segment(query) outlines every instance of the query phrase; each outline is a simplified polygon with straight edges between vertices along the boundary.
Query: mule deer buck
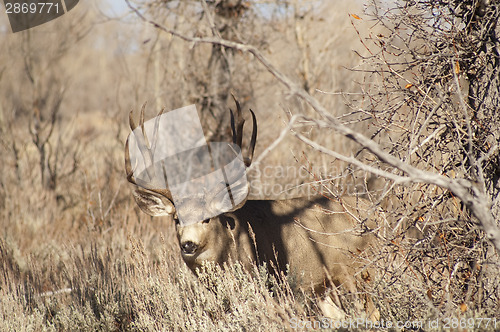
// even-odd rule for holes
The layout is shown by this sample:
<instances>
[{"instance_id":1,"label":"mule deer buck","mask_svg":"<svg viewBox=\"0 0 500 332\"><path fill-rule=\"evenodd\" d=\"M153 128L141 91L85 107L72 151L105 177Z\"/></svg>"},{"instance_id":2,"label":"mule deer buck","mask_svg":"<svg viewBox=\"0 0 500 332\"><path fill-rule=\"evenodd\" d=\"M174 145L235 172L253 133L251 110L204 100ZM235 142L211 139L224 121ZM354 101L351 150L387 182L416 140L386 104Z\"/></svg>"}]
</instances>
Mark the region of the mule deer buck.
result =
<instances>
[{"instance_id":1,"label":"mule deer buck","mask_svg":"<svg viewBox=\"0 0 500 332\"><path fill-rule=\"evenodd\" d=\"M282 272L286 270L293 275L302 289L311 289L317 294L322 295L332 287L341 285L351 294L357 294L357 284L361 282L360 274L366 263L366 257L376 239L373 231L377 226L375 220L379 217L376 211L370 215L370 206L367 201L354 197L341 197L334 199L320 197L312 199L300 198L285 200L247 200L245 195L243 202L230 211L189 225L183 225L179 220L171 192L137 180L130 160L129 143L130 135L125 146L125 165L128 181L136 187L133 194L138 205L146 213L152 216L172 216L176 222L176 230L182 257L189 268L194 272L206 261L219 263L239 261L250 271L252 264L266 262L274 271ZM244 121L239 103L235 100L237 108L235 116L231 110L231 125L233 136L233 143L242 148L242 142ZM326 296L320 304L321 311L331 318L341 319L345 314L339 307L339 300L335 306L331 296ZM252 134L245 162L247 167L251 164L257 136L257 122L254 113L250 110L253 123ZM375 320L379 318L378 310L374 306L369 297L363 307L370 319ZM179 203L196 215L198 210L205 208L193 203L190 207L188 197ZM150 146L144 145L141 152L149 159L154 152ZM144 106L139 126L143 129L139 133L148 141L144 129ZM210 191L205 199L206 204L212 204L212 198L218 194ZM248 193L247 187L233 190L233 196L238 196L240 191ZM131 111L130 116L130 126L133 132L136 128ZM363 304L354 300L358 310L362 310Z\"/></svg>"}]
</instances>

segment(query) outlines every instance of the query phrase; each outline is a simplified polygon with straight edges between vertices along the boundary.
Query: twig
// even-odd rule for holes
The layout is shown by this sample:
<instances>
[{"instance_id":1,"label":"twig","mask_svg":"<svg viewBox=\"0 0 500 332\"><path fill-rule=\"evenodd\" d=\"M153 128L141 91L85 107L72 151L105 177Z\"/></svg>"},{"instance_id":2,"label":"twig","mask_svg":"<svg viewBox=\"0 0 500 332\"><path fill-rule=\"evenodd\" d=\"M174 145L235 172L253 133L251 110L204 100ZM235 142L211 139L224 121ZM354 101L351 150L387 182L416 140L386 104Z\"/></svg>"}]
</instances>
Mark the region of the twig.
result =
<instances>
[{"instance_id":1,"label":"twig","mask_svg":"<svg viewBox=\"0 0 500 332\"><path fill-rule=\"evenodd\" d=\"M379 144L360 133L342 124L323 107L318 100L280 71L254 46L227 40L216 37L191 37L148 19L136 8L131 5L129 0L125 0L127 4L136 14L141 19L154 27L188 42L214 44L234 49L252 54L274 77L288 89L290 94L297 96L310 105L321 118L322 122L315 120L317 124L330 128L338 132L357 143L371 152L381 161L404 172L407 176L400 176L366 165L352 157L348 157L334 151L327 149L295 132L295 135L312 146L339 159L350 162L363 169L393 180L399 183L423 183L432 184L448 190L461 200L472 212L479 221L487 237L500 254L500 231L491 211L491 201L486 194L475 187L469 180L462 178L449 178L442 175L422 170L412 166L384 151ZM283 138L282 133L272 146L276 146ZM289 129L293 124L299 117L290 119ZM440 103L433 101L436 105Z\"/></svg>"}]
</instances>

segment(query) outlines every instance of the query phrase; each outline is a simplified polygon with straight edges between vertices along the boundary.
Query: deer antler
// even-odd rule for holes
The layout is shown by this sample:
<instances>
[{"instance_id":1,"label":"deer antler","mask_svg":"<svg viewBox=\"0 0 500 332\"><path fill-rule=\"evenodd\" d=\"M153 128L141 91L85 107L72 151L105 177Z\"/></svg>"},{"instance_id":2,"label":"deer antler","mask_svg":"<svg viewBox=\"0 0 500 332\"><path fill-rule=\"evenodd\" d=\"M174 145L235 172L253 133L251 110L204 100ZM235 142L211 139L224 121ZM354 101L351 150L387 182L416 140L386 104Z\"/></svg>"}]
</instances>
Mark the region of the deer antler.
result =
<instances>
[{"instance_id":1,"label":"deer antler","mask_svg":"<svg viewBox=\"0 0 500 332\"><path fill-rule=\"evenodd\" d=\"M133 118L133 109L129 114L129 124L133 133L135 132L135 138L139 149L145 162L148 179L153 182L154 179L158 179L158 177L155 173L156 169L153 164L154 159L153 150L154 152L157 141L160 117L163 113L164 109L161 110L156 118L154 128L153 136L151 142L149 142L145 129L144 122L144 116L146 103L144 103L141 110L138 127ZM127 180L131 183L141 188L155 192L163 196L172 201L172 196L170 190L168 188L154 188L152 184L147 181L140 180L138 181L134 175L134 169L131 164L129 144L130 135L134 135L134 134L130 134L125 145L125 168L127 176ZM165 169L162 166L162 170L165 184L167 184ZM142 133L135 131L140 126Z\"/></svg>"},{"instance_id":2,"label":"deer antler","mask_svg":"<svg viewBox=\"0 0 500 332\"><path fill-rule=\"evenodd\" d=\"M236 104L236 121L232 109L230 109L231 119L231 126L233 139L233 143L239 146L242 151L243 128L245 121L242 115L241 106L234 96L233 94L232 96ZM251 138L247 154L247 156L243 158L246 167L250 166L253 159L254 151L256 143L257 135L257 123L256 118L254 112L250 109L252 117L253 126Z\"/></svg>"}]
</instances>

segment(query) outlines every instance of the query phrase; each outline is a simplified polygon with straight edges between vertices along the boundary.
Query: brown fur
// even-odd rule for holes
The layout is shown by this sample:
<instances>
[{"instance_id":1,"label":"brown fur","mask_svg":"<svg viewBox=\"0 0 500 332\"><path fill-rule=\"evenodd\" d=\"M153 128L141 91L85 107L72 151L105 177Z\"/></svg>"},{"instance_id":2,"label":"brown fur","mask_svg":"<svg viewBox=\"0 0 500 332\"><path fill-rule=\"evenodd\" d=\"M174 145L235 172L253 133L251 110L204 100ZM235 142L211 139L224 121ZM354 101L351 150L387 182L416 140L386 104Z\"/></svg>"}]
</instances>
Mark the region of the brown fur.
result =
<instances>
[{"instance_id":1,"label":"brown fur","mask_svg":"<svg viewBox=\"0 0 500 332\"><path fill-rule=\"evenodd\" d=\"M211 205L219 203L219 195L226 192L226 185L221 186L219 192L207 192L195 200L191 197L186 197L174 203L169 189L154 188L156 184L136 181L130 159L127 139L125 150L125 165L128 181L135 185L134 198L143 211L154 216L162 216L169 215L177 218L176 206L184 209L182 213L190 216L196 223L183 226L177 219L177 234L183 259L194 272L206 261L222 264L231 261L240 261L249 269L255 263L268 263L271 273L289 271L296 281L298 286L322 294L329 288L342 285L351 295L357 293L357 284L362 280L358 275L365 267L370 249L375 242L378 223L383 220L381 213L371 209L371 205L365 200L354 197L345 197L334 199L319 197L311 199L301 198L286 200L258 200L246 201L248 192L248 184L231 187L232 197L243 197L231 212L227 212L206 220L202 221L203 211L213 211ZM244 121L239 103L236 102L237 110L235 117L232 113L233 143L241 147ZM257 125L255 114L251 111L253 127L248 156L243 158L247 167L251 164L257 135ZM342 318L342 312L332 303L325 301L321 308L331 318ZM140 148L145 160L153 161L153 153L143 139ZM378 312L369 298L365 308L369 318L378 319ZM156 168L152 166L146 170L150 179L158 178L159 174L154 174ZM145 139L144 124L144 106L141 113L140 127ZM130 114L130 126L133 131L136 127ZM334 313L335 317L330 316L327 312Z\"/></svg>"},{"instance_id":2,"label":"brown fur","mask_svg":"<svg viewBox=\"0 0 500 332\"><path fill-rule=\"evenodd\" d=\"M278 201L249 201L240 209L196 224L185 226L177 225L177 233L183 258L188 266L194 271L205 261L213 261L221 264L231 259L241 261L249 268L249 264L267 262L269 266L275 266L280 271L285 271L288 264L290 271L303 287L311 286L318 291L324 288L328 280L332 280L337 286L346 283L366 262L363 258L363 252L375 241L374 231L376 224L368 218L369 206L364 200L351 197L342 199L342 203L321 197L310 201L302 198ZM188 243L193 243L196 247L196 252L187 252L183 249Z\"/></svg>"}]
</instances>

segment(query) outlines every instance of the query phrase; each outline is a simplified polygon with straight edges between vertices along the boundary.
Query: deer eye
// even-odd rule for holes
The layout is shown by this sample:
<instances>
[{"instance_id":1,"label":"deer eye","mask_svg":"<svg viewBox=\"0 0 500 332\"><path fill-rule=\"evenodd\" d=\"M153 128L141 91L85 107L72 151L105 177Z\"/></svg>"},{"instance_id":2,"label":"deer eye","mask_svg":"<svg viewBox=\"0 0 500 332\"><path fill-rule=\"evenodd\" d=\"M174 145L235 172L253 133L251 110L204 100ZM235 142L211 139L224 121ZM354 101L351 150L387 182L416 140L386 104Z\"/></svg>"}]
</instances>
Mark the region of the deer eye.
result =
<instances>
[{"instance_id":1,"label":"deer eye","mask_svg":"<svg viewBox=\"0 0 500 332\"><path fill-rule=\"evenodd\" d=\"M210 222L210 219L206 219L201 222L205 224Z\"/></svg>"}]
</instances>

